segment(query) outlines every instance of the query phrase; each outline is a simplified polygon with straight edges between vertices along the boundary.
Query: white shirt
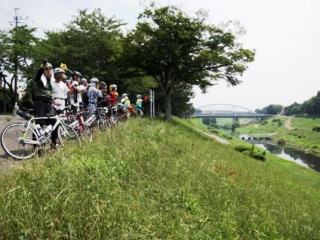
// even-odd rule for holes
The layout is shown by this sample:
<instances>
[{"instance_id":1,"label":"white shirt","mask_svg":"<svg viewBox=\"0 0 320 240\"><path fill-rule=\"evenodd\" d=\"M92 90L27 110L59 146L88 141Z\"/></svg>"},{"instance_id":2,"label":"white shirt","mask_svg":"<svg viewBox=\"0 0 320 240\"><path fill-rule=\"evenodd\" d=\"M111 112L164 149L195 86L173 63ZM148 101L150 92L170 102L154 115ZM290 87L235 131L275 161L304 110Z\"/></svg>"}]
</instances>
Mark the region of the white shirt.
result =
<instances>
[{"instance_id":1,"label":"white shirt","mask_svg":"<svg viewBox=\"0 0 320 240\"><path fill-rule=\"evenodd\" d=\"M61 109L61 110L65 108L65 100L63 99L67 98L67 93L71 90L61 81L57 82L55 81L51 81L52 89L53 87L53 92L52 97L55 104L56 109Z\"/></svg>"},{"instance_id":2,"label":"white shirt","mask_svg":"<svg viewBox=\"0 0 320 240\"><path fill-rule=\"evenodd\" d=\"M55 98L63 98L63 99L67 98L67 94L70 90L65 84L65 83L61 81L57 82L55 81L51 83L53 90L52 98L54 99Z\"/></svg>"}]
</instances>

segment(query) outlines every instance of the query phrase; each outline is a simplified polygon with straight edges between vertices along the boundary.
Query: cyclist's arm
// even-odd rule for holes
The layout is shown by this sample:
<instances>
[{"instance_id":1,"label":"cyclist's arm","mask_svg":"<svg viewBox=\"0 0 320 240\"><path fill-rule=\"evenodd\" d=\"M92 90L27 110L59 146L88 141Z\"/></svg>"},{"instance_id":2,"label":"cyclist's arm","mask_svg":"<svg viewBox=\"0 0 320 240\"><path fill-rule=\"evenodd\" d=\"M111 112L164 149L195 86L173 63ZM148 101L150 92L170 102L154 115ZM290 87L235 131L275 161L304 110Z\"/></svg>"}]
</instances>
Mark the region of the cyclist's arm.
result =
<instances>
[{"instance_id":1,"label":"cyclist's arm","mask_svg":"<svg viewBox=\"0 0 320 240\"><path fill-rule=\"evenodd\" d=\"M40 82L41 81L41 77L44 72L44 69L41 67L37 72L34 80L37 82Z\"/></svg>"}]
</instances>

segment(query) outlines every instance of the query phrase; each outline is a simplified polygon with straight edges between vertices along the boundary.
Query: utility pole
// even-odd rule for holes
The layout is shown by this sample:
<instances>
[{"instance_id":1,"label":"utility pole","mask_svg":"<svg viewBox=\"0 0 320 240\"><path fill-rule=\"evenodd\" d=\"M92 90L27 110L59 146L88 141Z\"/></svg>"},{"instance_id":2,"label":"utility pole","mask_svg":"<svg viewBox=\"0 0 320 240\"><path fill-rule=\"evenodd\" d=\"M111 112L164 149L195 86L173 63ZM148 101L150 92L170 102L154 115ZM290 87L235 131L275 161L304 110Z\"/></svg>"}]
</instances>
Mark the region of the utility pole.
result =
<instances>
[{"instance_id":1,"label":"utility pole","mask_svg":"<svg viewBox=\"0 0 320 240\"><path fill-rule=\"evenodd\" d=\"M17 84L18 74L18 55L16 51L14 59L15 63L14 72L14 89L15 105L13 108L13 116L17 115L16 114L16 112L19 108L17 102L18 104L19 97L18 99L18 94L17 90L18 88ZM18 16L18 14L19 8L15 8L15 14L14 18L15 28L17 28L19 23L21 23L20 19L21 20L27 20L28 18L29 17L23 18ZM15 35L15 38L14 43L17 44L17 40ZM12 21L9 22L12 23ZM15 34L17 34L16 32Z\"/></svg>"}]
</instances>

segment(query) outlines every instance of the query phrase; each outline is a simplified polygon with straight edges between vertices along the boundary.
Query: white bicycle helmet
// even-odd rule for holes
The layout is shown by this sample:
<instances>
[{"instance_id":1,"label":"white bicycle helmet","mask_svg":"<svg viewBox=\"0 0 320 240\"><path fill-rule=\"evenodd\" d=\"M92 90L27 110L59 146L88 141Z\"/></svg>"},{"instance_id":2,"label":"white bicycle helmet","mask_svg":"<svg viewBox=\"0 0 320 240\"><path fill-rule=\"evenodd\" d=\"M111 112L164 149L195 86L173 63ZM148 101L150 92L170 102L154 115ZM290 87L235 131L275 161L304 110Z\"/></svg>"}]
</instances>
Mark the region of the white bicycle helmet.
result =
<instances>
[{"instance_id":1,"label":"white bicycle helmet","mask_svg":"<svg viewBox=\"0 0 320 240\"><path fill-rule=\"evenodd\" d=\"M64 75L65 71L63 69L59 68L55 68L53 71L54 75L55 74L63 73Z\"/></svg>"},{"instance_id":2,"label":"white bicycle helmet","mask_svg":"<svg viewBox=\"0 0 320 240\"><path fill-rule=\"evenodd\" d=\"M100 81L96 78L92 78L91 80L90 78L90 83L98 83Z\"/></svg>"}]
</instances>

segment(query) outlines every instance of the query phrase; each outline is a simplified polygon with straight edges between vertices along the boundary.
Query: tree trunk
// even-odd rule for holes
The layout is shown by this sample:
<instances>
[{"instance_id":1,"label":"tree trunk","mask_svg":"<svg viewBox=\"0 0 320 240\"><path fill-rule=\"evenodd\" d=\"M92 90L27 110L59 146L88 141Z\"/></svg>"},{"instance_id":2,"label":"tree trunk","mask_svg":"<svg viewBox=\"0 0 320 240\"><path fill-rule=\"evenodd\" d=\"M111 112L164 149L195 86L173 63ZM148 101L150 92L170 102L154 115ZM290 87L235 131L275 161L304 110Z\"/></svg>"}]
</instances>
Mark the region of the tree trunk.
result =
<instances>
[{"instance_id":1,"label":"tree trunk","mask_svg":"<svg viewBox=\"0 0 320 240\"><path fill-rule=\"evenodd\" d=\"M171 89L168 89L165 94L165 120L167 121L171 121L172 117L171 115L172 111L171 104L171 96L172 94Z\"/></svg>"}]
</instances>

